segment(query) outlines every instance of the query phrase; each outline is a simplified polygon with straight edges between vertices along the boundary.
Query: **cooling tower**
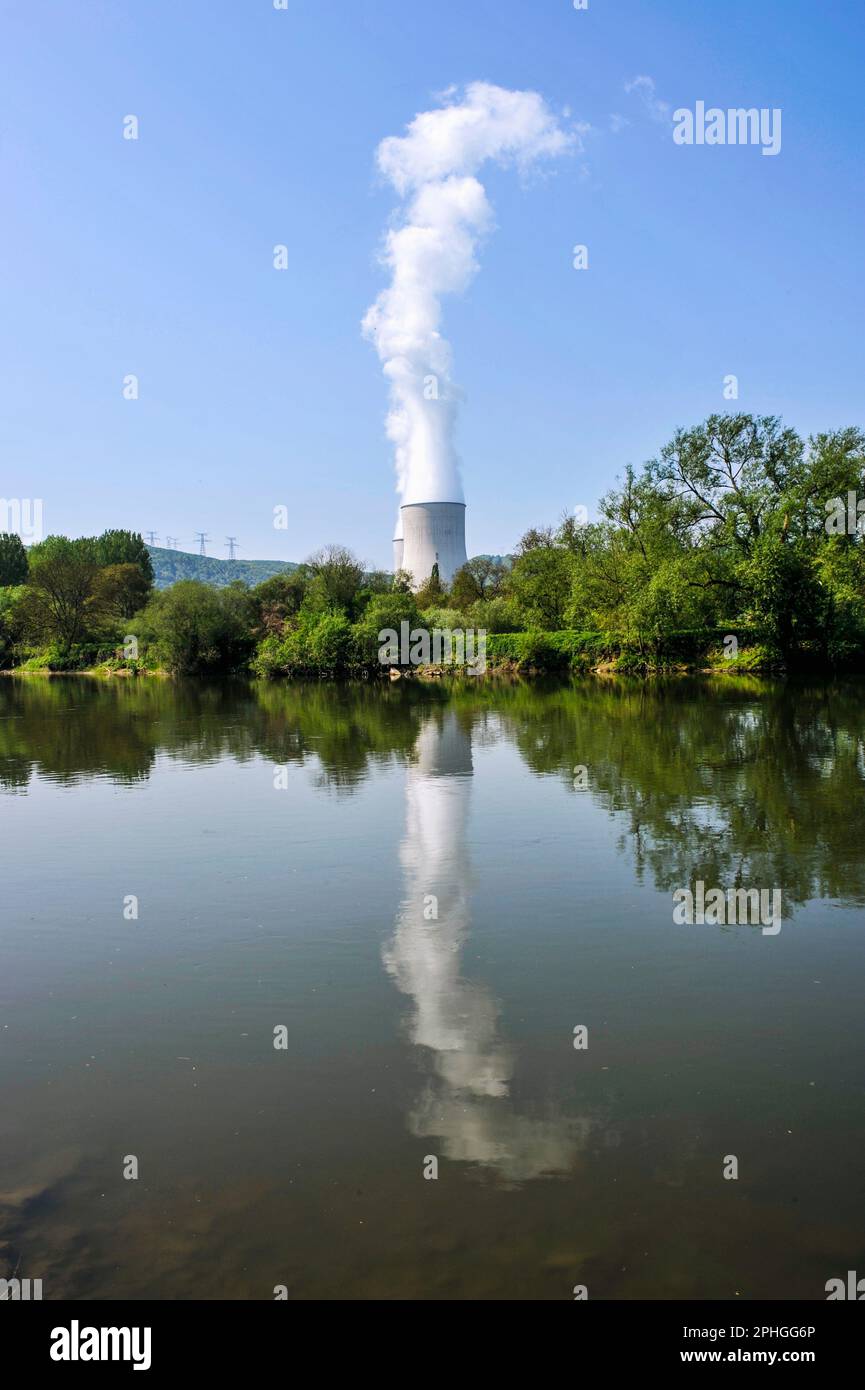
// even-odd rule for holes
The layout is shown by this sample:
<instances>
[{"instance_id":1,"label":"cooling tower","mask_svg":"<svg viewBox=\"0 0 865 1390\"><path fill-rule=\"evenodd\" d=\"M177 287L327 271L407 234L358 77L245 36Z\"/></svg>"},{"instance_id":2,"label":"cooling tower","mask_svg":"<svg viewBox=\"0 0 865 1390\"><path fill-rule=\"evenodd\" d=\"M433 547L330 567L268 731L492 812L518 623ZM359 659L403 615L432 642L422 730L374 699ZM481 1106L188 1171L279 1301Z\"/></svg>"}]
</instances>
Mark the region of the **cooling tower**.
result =
<instances>
[{"instance_id":1,"label":"cooling tower","mask_svg":"<svg viewBox=\"0 0 865 1390\"><path fill-rule=\"evenodd\" d=\"M395 573L403 568L403 562L404 540L402 536L394 536L393 543L393 569Z\"/></svg>"},{"instance_id":2,"label":"cooling tower","mask_svg":"<svg viewBox=\"0 0 865 1390\"><path fill-rule=\"evenodd\" d=\"M465 504L453 502L433 502L405 505L401 507L403 535L402 568L411 574L414 587L419 588L429 578L436 562L442 583L449 584L459 568L467 562L465 538Z\"/></svg>"}]
</instances>

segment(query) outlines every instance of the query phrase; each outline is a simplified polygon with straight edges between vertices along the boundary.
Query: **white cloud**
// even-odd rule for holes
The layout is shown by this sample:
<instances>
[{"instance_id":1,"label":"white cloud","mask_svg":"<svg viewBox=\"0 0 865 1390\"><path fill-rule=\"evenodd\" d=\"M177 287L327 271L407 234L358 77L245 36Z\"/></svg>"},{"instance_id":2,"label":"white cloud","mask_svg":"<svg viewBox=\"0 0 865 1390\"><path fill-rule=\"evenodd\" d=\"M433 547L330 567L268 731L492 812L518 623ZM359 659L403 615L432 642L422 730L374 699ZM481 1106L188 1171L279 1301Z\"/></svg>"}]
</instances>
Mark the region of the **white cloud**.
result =
<instances>
[{"instance_id":1,"label":"white cloud","mask_svg":"<svg viewBox=\"0 0 865 1390\"><path fill-rule=\"evenodd\" d=\"M625 83L624 90L629 94L636 92L640 97L647 112L653 121L666 124L671 120L671 108L669 103L658 98L656 94L656 84L650 76L641 75Z\"/></svg>"}]
</instances>

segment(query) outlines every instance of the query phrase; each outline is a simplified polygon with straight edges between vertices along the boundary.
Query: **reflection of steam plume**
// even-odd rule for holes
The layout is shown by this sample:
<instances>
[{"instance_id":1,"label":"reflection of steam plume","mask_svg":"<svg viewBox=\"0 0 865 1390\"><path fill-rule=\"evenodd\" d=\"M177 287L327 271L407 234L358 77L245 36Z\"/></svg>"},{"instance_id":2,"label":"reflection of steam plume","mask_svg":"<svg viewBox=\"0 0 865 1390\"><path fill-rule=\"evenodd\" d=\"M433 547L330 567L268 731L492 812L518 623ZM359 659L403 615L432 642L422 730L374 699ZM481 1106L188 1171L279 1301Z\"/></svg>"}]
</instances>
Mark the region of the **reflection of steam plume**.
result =
<instances>
[{"instance_id":1,"label":"reflection of steam plume","mask_svg":"<svg viewBox=\"0 0 865 1390\"><path fill-rule=\"evenodd\" d=\"M451 380L451 349L440 331L442 295L464 290L477 268L476 247L493 220L486 193L475 174L489 160L525 168L539 160L560 155L576 143L576 136L565 132L538 93L506 90L488 83L470 83L461 101L449 95L441 108L416 115L403 136L384 139L377 152L378 168L402 197L409 199L402 221L386 235L384 258L392 273L392 281L366 315L363 328L376 347L390 384L391 406L386 429L394 445L401 505L463 501L454 437L456 392Z\"/></svg>"},{"instance_id":2,"label":"reflection of steam plume","mask_svg":"<svg viewBox=\"0 0 865 1390\"><path fill-rule=\"evenodd\" d=\"M402 848L405 893L385 962L401 990L415 1001L410 1028L411 1042L432 1052L434 1075L409 1122L414 1134L440 1136L447 1157L494 1166L513 1180L569 1169L587 1123L561 1119L535 1120L513 1114L508 1097L514 1056L498 1037L498 1005L485 987L460 977L460 953L469 931L467 825L472 771L471 740L450 710L440 724L434 715L422 729L416 744L417 761L407 774L406 833ZM431 900L437 900L437 920L430 917Z\"/></svg>"}]
</instances>

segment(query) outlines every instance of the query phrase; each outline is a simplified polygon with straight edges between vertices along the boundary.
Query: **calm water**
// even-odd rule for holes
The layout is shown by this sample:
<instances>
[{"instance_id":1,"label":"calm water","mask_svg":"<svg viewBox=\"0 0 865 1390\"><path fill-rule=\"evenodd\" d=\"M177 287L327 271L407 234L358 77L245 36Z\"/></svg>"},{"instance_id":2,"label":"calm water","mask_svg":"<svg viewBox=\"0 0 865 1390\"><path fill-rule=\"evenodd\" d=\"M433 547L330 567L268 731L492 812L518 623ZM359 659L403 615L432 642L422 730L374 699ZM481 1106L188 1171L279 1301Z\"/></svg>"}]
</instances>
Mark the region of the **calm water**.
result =
<instances>
[{"instance_id":1,"label":"calm water","mask_svg":"<svg viewBox=\"0 0 865 1390\"><path fill-rule=\"evenodd\" d=\"M0 680L0 1273L43 1279L45 1298L268 1298L283 1284L292 1298L570 1298L578 1282L595 1298L825 1298L825 1280L865 1266L865 921L865 688L693 682L419 690ZM781 887L787 915L776 937L751 926L676 926L671 891L695 882ZM725 1155L738 1157L739 1181L723 1180ZM588 1027L589 1049L574 1050L576 1026ZM138 1181L122 1177L129 1155L139 1159ZM576 765L587 767L588 788L574 786ZM130 894L138 898L138 920L123 915Z\"/></svg>"}]
</instances>

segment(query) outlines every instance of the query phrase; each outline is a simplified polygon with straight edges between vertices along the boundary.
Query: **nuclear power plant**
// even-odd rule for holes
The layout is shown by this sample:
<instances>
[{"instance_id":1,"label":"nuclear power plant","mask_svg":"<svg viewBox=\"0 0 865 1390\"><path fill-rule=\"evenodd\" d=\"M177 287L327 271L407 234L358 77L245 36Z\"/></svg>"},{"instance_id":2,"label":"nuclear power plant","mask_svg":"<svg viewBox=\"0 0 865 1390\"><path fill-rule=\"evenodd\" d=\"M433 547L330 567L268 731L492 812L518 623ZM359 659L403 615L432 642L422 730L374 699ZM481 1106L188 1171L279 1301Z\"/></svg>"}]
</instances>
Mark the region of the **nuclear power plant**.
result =
<instances>
[{"instance_id":1,"label":"nuclear power plant","mask_svg":"<svg viewBox=\"0 0 865 1390\"><path fill-rule=\"evenodd\" d=\"M436 565L441 582L449 584L467 559L463 495L455 433L461 392L453 386L450 345L440 332L444 298L467 287L478 267L477 252L494 216L478 172L485 163L516 164L522 172L537 161L562 154L578 143L576 134L560 126L555 114L536 92L506 90L489 83L475 82L468 85L459 104L451 88L440 107L415 115L402 136L385 137L377 149L378 168L402 199L401 215L389 224L382 259L391 269L391 284L380 292L363 319L363 331L376 348L391 390L387 433L394 446L399 495L403 501L394 539L394 568L409 572L415 590L425 584Z\"/></svg>"},{"instance_id":2,"label":"nuclear power plant","mask_svg":"<svg viewBox=\"0 0 865 1390\"><path fill-rule=\"evenodd\" d=\"M451 583L456 573L467 561L465 534L465 504L461 502L429 502L403 505L400 510L402 537L398 535L394 540L394 567L411 573L413 588L419 588L428 580L436 564L441 582L446 585Z\"/></svg>"}]
</instances>

